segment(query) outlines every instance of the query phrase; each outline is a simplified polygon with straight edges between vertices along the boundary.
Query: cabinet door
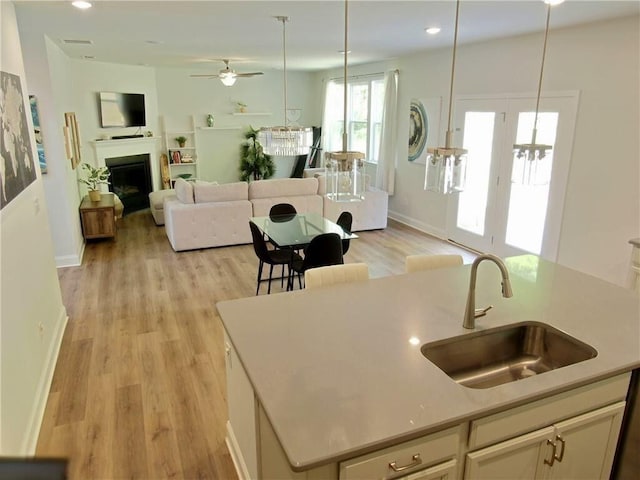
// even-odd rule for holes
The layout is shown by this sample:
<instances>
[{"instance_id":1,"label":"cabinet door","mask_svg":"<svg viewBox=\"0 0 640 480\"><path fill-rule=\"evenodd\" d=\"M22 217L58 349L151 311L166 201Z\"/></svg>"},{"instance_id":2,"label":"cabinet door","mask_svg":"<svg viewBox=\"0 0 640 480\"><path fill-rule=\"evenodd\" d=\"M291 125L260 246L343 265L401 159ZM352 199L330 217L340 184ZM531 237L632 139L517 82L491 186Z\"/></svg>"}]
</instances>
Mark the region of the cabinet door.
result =
<instances>
[{"instance_id":1,"label":"cabinet door","mask_svg":"<svg viewBox=\"0 0 640 480\"><path fill-rule=\"evenodd\" d=\"M82 212L82 221L83 231L85 238L111 237L115 236L115 220L113 208L102 208L100 209L88 210Z\"/></svg>"},{"instance_id":2,"label":"cabinet door","mask_svg":"<svg viewBox=\"0 0 640 480\"><path fill-rule=\"evenodd\" d=\"M507 480L543 478L548 468L544 461L551 458L553 448L547 441L552 439L554 434L554 427L549 427L473 452L467 454L464 478L476 480L487 479L503 479Z\"/></svg>"},{"instance_id":3,"label":"cabinet door","mask_svg":"<svg viewBox=\"0 0 640 480\"><path fill-rule=\"evenodd\" d=\"M229 420L227 424L227 440L230 452L243 477L253 479L258 478L258 467L256 421L256 408L253 390L245 371L230 340L225 331L225 361L226 365L228 410Z\"/></svg>"},{"instance_id":4,"label":"cabinet door","mask_svg":"<svg viewBox=\"0 0 640 480\"><path fill-rule=\"evenodd\" d=\"M550 478L557 479L586 479L609 478L616 447L624 410L625 402L620 402L556 424L556 456L558 460L552 465Z\"/></svg>"}]
</instances>

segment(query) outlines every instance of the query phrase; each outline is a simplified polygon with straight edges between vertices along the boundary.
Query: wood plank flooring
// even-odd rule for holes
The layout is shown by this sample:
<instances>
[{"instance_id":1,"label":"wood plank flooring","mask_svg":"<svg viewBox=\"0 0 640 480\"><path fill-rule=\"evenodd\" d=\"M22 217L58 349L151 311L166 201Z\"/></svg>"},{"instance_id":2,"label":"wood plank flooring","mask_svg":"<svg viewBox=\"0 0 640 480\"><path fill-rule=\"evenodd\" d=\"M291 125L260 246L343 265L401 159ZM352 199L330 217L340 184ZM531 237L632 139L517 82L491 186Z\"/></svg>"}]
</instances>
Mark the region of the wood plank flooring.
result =
<instances>
[{"instance_id":1,"label":"wood plank flooring","mask_svg":"<svg viewBox=\"0 0 640 480\"><path fill-rule=\"evenodd\" d=\"M148 210L126 216L119 222L117 239L87 243L82 266L58 270L63 298L69 317L54 375L37 447L37 456L68 456L70 479L237 479L235 471L224 441L227 410L222 327L215 306L217 301L253 296L258 262L251 245L236 246L177 253L171 249L163 228L155 226ZM421 253L461 253L467 264L475 258L473 254L392 221L385 231L358 232L360 238L352 241L346 262L367 262L371 278L403 273L405 255ZM273 282L272 293L282 291L279 282ZM267 294L265 282L260 294Z\"/></svg>"}]
</instances>

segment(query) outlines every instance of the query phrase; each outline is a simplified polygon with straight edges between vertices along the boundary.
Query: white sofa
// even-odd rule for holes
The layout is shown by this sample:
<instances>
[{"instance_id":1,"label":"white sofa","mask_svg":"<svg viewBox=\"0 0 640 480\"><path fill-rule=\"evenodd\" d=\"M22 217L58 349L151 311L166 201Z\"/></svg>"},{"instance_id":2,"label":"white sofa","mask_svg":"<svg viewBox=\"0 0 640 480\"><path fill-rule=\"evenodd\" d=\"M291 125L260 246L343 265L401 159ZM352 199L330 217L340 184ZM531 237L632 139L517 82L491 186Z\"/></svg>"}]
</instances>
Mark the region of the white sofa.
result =
<instances>
[{"instance_id":1,"label":"white sofa","mask_svg":"<svg viewBox=\"0 0 640 480\"><path fill-rule=\"evenodd\" d=\"M377 189L368 189L362 202L341 203L333 202L324 196L324 179L321 175L316 177L261 180L250 183L240 182L219 185L215 183L199 182L188 182L178 178L175 184L175 195L165 194L163 209L166 234L174 250L179 251L230 245L245 244L252 242L248 221L251 216L267 216L271 207L278 203L290 203L301 213L318 213L335 222L342 211L347 210L353 214L353 231L385 228L387 224L388 195Z\"/></svg>"},{"instance_id":2,"label":"white sofa","mask_svg":"<svg viewBox=\"0 0 640 480\"><path fill-rule=\"evenodd\" d=\"M164 217L166 234L174 250L179 251L248 243L252 241L248 220L252 215L252 206L248 199L248 185L245 181L221 185L204 183L193 183L178 179L175 184L176 198L167 197L164 201Z\"/></svg>"},{"instance_id":3,"label":"white sofa","mask_svg":"<svg viewBox=\"0 0 640 480\"><path fill-rule=\"evenodd\" d=\"M299 213L314 213L323 214L323 200L319 192L319 181L315 178L287 178L285 179L275 179L255 181L249 184L248 197L253 207L253 216L268 216L270 208L274 205L280 203L288 203L294 206Z\"/></svg>"}]
</instances>

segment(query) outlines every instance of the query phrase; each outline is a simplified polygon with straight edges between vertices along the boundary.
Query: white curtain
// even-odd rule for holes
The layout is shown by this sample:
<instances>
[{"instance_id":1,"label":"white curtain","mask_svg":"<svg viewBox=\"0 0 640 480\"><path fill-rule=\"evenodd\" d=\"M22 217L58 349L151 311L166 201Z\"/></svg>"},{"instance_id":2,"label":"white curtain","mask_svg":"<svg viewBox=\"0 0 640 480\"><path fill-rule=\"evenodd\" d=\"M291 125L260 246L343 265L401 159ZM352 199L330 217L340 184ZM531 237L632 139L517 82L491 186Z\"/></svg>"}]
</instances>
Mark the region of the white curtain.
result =
<instances>
[{"instance_id":1,"label":"white curtain","mask_svg":"<svg viewBox=\"0 0 640 480\"><path fill-rule=\"evenodd\" d=\"M326 152L341 150L342 148L340 137L337 143L335 133L337 124L342 118L342 99L338 102L334 101L337 98L343 99L342 93L343 83L338 83L332 80L327 80L325 90L324 106L321 137L322 157L322 161L318 166L324 166L324 156Z\"/></svg>"},{"instance_id":2,"label":"white curtain","mask_svg":"<svg viewBox=\"0 0 640 480\"><path fill-rule=\"evenodd\" d=\"M376 175L375 186L387 192L391 195L394 195L395 172L397 156L397 117L398 73L397 69L385 73L385 82L384 107L383 111L379 153Z\"/></svg>"}]
</instances>

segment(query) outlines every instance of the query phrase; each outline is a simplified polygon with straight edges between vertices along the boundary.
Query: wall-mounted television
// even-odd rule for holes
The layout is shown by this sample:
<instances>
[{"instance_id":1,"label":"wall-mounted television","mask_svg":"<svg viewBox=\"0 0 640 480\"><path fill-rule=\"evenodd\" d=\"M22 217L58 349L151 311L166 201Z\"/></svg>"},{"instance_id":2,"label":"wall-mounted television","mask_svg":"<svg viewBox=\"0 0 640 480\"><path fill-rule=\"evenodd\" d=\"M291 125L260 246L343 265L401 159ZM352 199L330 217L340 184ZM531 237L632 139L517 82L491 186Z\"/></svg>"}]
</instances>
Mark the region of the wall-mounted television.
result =
<instances>
[{"instance_id":1,"label":"wall-mounted television","mask_svg":"<svg viewBox=\"0 0 640 480\"><path fill-rule=\"evenodd\" d=\"M130 93L104 92L99 92L98 97L99 110L101 127L105 128L112 127L141 127L146 126L145 103L144 94Z\"/></svg>"}]
</instances>

